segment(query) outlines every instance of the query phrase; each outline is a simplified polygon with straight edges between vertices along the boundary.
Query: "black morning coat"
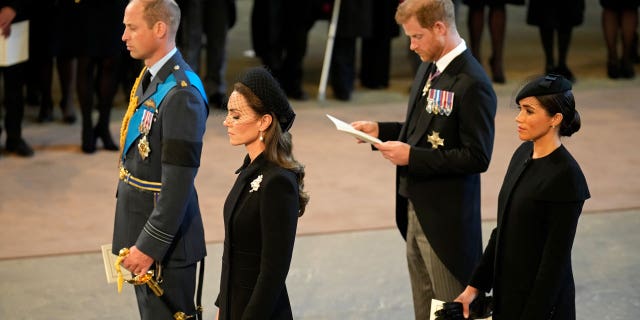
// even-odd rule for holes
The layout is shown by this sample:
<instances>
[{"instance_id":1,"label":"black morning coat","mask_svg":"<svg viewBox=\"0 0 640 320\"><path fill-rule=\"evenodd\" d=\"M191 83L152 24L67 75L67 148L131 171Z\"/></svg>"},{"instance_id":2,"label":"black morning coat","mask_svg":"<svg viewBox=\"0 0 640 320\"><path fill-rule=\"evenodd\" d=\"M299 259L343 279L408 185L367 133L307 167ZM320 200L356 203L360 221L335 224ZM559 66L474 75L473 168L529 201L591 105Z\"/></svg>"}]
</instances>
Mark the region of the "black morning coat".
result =
<instances>
[{"instance_id":1,"label":"black morning coat","mask_svg":"<svg viewBox=\"0 0 640 320\"><path fill-rule=\"evenodd\" d=\"M411 145L409 164L396 170L406 170L408 196L414 206L418 219L429 242L442 262L461 283L467 283L475 265L482 254L480 203L480 173L487 170L492 153L494 137L494 122L497 100L491 83L482 67L467 49L452 60L439 77L435 79L430 87L454 93L452 112L449 116L424 112L425 104L421 102L422 91L428 77L435 65L430 63L422 63L417 73L411 92L406 121L402 123L379 122L379 138L384 141L393 140L403 141ZM406 237L407 221L407 199L397 193L396 198L396 222L402 235ZM434 149L427 138L436 131L444 140L444 145ZM411 121L413 117L419 117L413 126Z\"/></svg>"}]
</instances>

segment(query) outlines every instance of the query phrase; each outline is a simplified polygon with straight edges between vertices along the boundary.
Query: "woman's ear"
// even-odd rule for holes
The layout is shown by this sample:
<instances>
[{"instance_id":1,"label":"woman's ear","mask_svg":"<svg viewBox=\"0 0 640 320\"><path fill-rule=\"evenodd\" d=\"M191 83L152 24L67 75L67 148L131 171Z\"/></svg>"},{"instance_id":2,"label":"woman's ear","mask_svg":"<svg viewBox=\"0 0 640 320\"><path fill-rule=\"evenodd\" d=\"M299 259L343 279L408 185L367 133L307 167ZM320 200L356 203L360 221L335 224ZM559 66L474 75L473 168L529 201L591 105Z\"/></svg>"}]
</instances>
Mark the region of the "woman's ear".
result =
<instances>
[{"instance_id":1,"label":"woman's ear","mask_svg":"<svg viewBox=\"0 0 640 320\"><path fill-rule=\"evenodd\" d=\"M260 120L261 121L260 126L260 130L262 131L266 131L270 126L272 122L273 118L271 114L266 114L262 116Z\"/></svg>"},{"instance_id":2,"label":"woman's ear","mask_svg":"<svg viewBox=\"0 0 640 320\"><path fill-rule=\"evenodd\" d=\"M563 117L562 113L556 113L552 118L552 125L555 127L560 126L561 123L563 119Z\"/></svg>"}]
</instances>

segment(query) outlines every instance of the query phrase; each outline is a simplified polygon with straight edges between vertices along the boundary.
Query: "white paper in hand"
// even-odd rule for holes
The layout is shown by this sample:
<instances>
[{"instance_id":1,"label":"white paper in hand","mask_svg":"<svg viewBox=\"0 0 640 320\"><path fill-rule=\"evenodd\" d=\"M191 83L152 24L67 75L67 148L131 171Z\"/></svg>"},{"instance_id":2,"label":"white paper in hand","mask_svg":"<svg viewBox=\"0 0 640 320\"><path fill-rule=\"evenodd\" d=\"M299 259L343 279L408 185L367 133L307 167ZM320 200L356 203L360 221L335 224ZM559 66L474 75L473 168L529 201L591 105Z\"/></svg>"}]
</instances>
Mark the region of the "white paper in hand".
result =
<instances>
[{"instance_id":1,"label":"white paper in hand","mask_svg":"<svg viewBox=\"0 0 640 320\"><path fill-rule=\"evenodd\" d=\"M361 131L355 129L349 124L330 115L326 113L326 115L335 125L337 130L345 132L363 141L367 142L371 144L375 144L382 143L382 141L376 138Z\"/></svg>"}]
</instances>

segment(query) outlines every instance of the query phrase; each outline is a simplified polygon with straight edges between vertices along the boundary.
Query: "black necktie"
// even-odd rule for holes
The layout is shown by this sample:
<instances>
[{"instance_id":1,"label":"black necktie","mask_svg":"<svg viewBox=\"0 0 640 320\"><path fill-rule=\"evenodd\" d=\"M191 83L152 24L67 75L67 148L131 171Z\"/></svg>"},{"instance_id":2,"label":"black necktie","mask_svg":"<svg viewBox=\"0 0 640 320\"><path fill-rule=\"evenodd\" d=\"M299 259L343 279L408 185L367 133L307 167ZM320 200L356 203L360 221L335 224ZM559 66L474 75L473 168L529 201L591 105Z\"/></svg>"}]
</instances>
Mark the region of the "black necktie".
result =
<instances>
[{"instance_id":1,"label":"black necktie","mask_svg":"<svg viewBox=\"0 0 640 320\"><path fill-rule=\"evenodd\" d=\"M142 87L142 92L145 92L149 85L151 80L151 73L147 70L144 75L141 83Z\"/></svg>"}]
</instances>

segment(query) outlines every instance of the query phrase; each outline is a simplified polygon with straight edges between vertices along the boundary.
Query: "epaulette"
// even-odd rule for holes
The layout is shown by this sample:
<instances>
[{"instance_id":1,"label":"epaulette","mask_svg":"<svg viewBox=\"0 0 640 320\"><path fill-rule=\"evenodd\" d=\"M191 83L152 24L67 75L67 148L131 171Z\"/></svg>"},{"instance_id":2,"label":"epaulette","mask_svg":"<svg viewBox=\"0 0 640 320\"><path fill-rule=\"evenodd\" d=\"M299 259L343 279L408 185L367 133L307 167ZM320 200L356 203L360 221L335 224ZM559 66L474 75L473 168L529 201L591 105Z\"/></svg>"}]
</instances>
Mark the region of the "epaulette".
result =
<instances>
[{"instance_id":1,"label":"epaulette","mask_svg":"<svg viewBox=\"0 0 640 320\"><path fill-rule=\"evenodd\" d=\"M208 106L208 98L201 80L198 76L194 71L184 69L179 66L181 65L175 65L172 69L172 73L176 83L176 86L183 87L194 86L200 93L204 101Z\"/></svg>"},{"instance_id":2,"label":"epaulette","mask_svg":"<svg viewBox=\"0 0 640 320\"><path fill-rule=\"evenodd\" d=\"M175 65L172 72L174 75L176 81L176 85L177 85L181 87L186 87L192 84L184 69L179 66L180 65Z\"/></svg>"}]
</instances>

